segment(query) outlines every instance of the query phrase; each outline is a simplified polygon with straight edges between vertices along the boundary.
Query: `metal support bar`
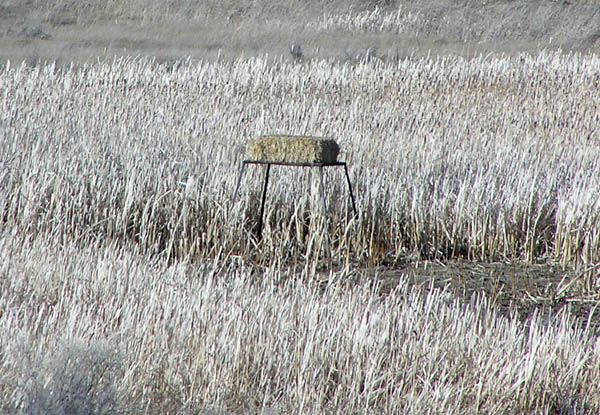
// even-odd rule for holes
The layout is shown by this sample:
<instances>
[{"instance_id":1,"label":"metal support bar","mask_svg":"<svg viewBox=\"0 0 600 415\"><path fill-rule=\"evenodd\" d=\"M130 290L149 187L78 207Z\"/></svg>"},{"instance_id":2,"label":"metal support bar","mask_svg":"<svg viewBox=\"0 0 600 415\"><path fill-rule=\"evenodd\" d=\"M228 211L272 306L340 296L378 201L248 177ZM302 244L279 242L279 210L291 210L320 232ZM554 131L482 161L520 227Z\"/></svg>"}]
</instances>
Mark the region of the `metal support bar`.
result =
<instances>
[{"instance_id":1,"label":"metal support bar","mask_svg":"<svg viewBox=\"0 0 600 415\"><path fill-rule=\"evenodd\" d=\"M320 163L298 163L276 162L252 160L244 160L239 173L233 198L233 204L237 199L238 193L245 170L247 164L266 165L263 185L259 221L258 223L257 236L259 240L261 239L263 226L267 191L269 182L269 177L272 164L275 165L305 167L319 167L319 188L320 196L325 216L327 216L327 207L325 195L324 180L324 167L328 167L343 166L348 186L349 194L351 200L354 216L358 218L358 213L352 188L351 180L349 174L346 162Z\"/></svg>"},{"instance_id":2,"label":"metal support bar","mask_svg":"<svg viewBox=\"0 0 600 415\"><path fill-rule=\"evenodd\" d=\"M344 168L349 190L350 198L351 196L352 205L355 217L358 218L358 214L352 189L352 187L350 177L348 171L347 166L344 162Z\"/></svg>"},{"instance_id":3,"label":"metal support bar","mask_svg":"<svg viewBox=\"0 0 600 415\"><path fill-rule=\"evenodd\" d=\"M325 255L329 258L330 262L332 260L331 243L330 235L327 231L328 225L328 215L326 199L325 195L324 176L324 171L323 166L319 166L319 190L321 198L322 205L323 211L323 219L325 238Z\"/></svg>"},{"instance_id":4,"label":"metal support bar","mask_svg":"<svg viewBox=\"0 0 600 415\"><path fill-rule=\"evenodd\" d=\"M248 162L244 161L241 166L237 181L233 198L233 205L236 202L238 194L242 179L247 163Z\"/></svg>"},{"instance_id":5,"label":"metal support bar","mask_svg":"<svg viewBox=\"0 0 600 415\"><path fill-rule=\"evenodd\" d=\"M270 172L271 164L267 163L265 171L264 181L261 204L260 215L259 219L257 236L259 240L262 238L262 234L263 220L266 197Z\"/></svg>"},{"instance_id":6,"label":"metal support bar","mask_svg":"<svg viewBox=\"0 0 600 415\"><path fill-rule=\"evenodd\" d=\"M320 178L319 187L319 191L323 209L323 213L326 217L327 211L327 207L325 195L324 180L324 175L323 166L319 166L319 180Z\"/></svg>"}]
</instances>

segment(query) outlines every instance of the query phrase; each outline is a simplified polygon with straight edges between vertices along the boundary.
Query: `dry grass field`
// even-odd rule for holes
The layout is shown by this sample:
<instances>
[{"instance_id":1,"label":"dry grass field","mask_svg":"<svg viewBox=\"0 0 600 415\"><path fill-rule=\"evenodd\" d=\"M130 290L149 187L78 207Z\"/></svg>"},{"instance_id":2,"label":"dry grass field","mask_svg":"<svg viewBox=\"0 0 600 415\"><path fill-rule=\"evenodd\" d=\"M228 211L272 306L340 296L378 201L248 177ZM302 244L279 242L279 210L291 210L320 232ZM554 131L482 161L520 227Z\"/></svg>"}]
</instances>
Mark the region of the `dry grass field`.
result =
<instances>
[{"instance_id":1,"label":"dry grass field","mask_svg":"<svg viewBox=\"0 0 600 415\"><path fill-rule=\"evenodd\" d=\"M475 296L467 305L443 289L427 292L400 279L393 291L381 297L374 286L358 282L351 272L329 273L327 281L301 280L276 267L259 270L236 262L207 264L171 263L134 254L121 247L92 245L82 248L43 237L28 242L3 234L0 249L2 254L1 343L3 362L0 372L3 413L96 413L564 413L596 413L599 407L600 345L582 324L575 325L566 310L550 320L537 313L525 323L498 315L485 297Z\"/></svg>"},{"instance_id":2,"label":"dry grass field","mask_svg":"<svg viewBox=\"0 0 600 415\"><path fill-rule=\"evenodd\" d=\"M572 4L495 2L490 7L527 47L555 36L572 51L539 51L479 54L491 37L502 40L479 5L472 5L468 29L456 33L456 9L449 3L360 2L320 4L319 14L291 1L275 11L265 2L207 2L179 1L167 6L153 1L98 3L35 0L27 3L8 1L0 8L4 63L0 70L0 413L98 414L479 413L595 414L600 412L600 351L598 307L600 296L600 59L593 51L594 2ZM293 134L334 138L341 146L340 160L348 161L360 215L353 217L343 172L328 169L325 180L327 213L322 210L316 171L274 166L267 201L262 239L256 237L263 169L249 166L236 202L232 197L248 138L267 134ZM176 23L196 33L209 15L216 26L202 26L208 36L195 46L167 49ZM124 42L141 56L114 49L97 58L102 36L119 35L109 27L126 27ZM83 32L98 42L79 49L52 49L72 44L68 37ZM580 26L578 33L552 29L558 12ZM392 45L412 45L415 30L429 52L405 53ZM516 21L514 10L540 17L528 28ZM287 43L300 41L305 55L292 60ZM158 44L147 44L149 26L154 25ZM218 22L230 22L228 37ZM218 38L228 47L206 45ZM270 21L264 34L255 25ZM45 62L44 52L60 60Z\"/></svg>"}]
</instances>

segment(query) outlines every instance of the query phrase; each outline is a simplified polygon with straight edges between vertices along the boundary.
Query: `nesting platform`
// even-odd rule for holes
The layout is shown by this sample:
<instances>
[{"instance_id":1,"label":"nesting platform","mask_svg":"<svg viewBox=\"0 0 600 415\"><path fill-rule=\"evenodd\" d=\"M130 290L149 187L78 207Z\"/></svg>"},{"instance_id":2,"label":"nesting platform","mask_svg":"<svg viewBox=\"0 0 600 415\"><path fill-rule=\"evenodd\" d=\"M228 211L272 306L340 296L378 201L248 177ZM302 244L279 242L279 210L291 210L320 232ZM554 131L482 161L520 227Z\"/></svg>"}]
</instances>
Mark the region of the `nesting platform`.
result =
<instances>
[{"instance_id":1,"label":"nesting platform","mask_svg":"<svg viewBox=\"0 0 600 415\"><path fill-rule=\"evenodd\" d=\"M248 152L250 160L261 161L268 161L274 163L336 163L339 152L339 146L333 139L305 136L275 135L270 135L250 139L248 142Z\"/></svg>"},{"instance_id":2,"label":"nesting platform","mask_svg":"<svg viewBox=\"0 0 600 415\"><path fill-rule=\"evenodd\" d=\"M319 168L320 176L320 191L322 204L325 211L326 207L323 176L325 167L343 167L347 182L354 215L358 216L347 164L336 159L339 154L339 146L333 139L307 136L277 135L265 135L248 140L248 154L249 158L243 161L239 172L233 199L235 203L243 175L247 165L264 165L265 169L257 236L261 239L262 233L264 210L271 166L312 167Z\"/></svg>"}]
</instances>

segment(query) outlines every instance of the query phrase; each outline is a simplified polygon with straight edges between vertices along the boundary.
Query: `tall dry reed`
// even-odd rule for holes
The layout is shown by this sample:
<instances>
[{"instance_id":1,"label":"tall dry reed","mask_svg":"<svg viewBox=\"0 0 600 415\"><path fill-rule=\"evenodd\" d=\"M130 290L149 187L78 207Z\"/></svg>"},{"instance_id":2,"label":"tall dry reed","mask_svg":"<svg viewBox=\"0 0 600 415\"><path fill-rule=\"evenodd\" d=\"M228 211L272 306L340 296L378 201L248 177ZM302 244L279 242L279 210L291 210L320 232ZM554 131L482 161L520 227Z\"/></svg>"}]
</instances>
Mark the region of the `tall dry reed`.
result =
<instances>
[{"instance_id":1,"label":"tall dry reed","mask_svg":"<svg viewBox=\"0 0 600 415\"><path fill-rule=\"evenodd\" d=\"M584 326L575 324L565 310L551 320L539 313L526 323L498 316L484 297L474 297L467 305L444 291L410 287L401 279L396 289L383 298L372 284L348 283L348 275L331 273L325 281L296 279L282 268L255 269L235 260L202 265L176 261L171 263L131 252L121 247L98 244L83 248L40 236L34 240L4 233L0 237L0 411L4 413L274 413L451 413L566 413L591 414L600 412L600 346Z\"/></svg>"},{"instance_id":2,"label":"tall dry reed","mask_svg":"<svg viewBox=\"0 0 600 415\"><path fill-rule=\"evenodd\" d=\"M4 225L27 234L47 233L66 241L121 241L147 253L160 253L172 258L236 255L263 261L300 261L320 255L327 238L336 262L365 261L373 264L413 255L430 258L515 259L532 261L542 258L568 264L597 262L600 258L600 136L598 130L598 75L600 60L595 56L542 53L536 56L408 59L393 63L343 64L321 60L295 64L258 58L229 61L167 64L128 58L69 67L16 65L0 72L0 216ZM245 192L240 203L232 207L230 202L246 139L266 132L334 137L342 146L341 158L349 162L361 216L353 222L342 174L334 171L326 179L330 212L327 232L322 232L320 214L311 207L317 194L312 188L308 170L276 169L268 195L265 236L258 248L250 235L256 221L261 176L257 170L241 184Z\"/></svg>"}]
</instances>

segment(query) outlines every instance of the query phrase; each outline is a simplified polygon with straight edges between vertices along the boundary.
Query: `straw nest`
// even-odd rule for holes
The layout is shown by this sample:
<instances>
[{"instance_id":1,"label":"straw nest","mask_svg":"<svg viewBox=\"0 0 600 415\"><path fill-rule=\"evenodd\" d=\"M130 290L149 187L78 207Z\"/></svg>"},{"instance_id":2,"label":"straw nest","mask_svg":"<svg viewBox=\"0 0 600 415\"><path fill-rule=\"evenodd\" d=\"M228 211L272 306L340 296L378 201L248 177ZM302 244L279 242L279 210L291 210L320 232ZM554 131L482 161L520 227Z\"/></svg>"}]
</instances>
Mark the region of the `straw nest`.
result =
<instances>
[{"instance_id":1,"label":"straw nest","mask_svg":"<svg viewBox=\"0 0 600 415\"><path fill-rule=\"evenodd\" d=\"M337 161L337 157L339 153L339 146L333 139L305 136L275 135L262 136L248 140L248 150L249 156L252 160L273 162L290 163L332 163Z\"/></svg>"}]
</instances>

